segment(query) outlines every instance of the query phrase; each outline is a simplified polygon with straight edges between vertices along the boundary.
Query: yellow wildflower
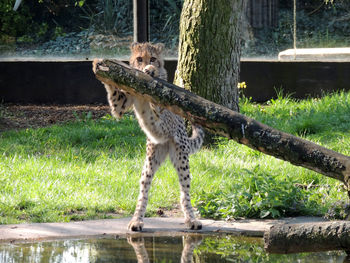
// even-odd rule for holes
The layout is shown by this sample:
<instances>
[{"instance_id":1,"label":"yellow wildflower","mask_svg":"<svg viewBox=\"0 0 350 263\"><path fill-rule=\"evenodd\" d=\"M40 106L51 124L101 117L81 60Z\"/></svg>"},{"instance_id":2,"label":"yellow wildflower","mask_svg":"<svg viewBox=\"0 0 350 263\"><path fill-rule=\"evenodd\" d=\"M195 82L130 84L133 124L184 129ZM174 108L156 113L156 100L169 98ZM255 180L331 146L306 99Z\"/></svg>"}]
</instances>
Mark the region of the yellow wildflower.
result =
<instances>
[{"instance_id":1,"label":"yellow wildflower","mask_svg":"<svg viewBox=\"0 0 350 263\"><path fill-rule=\"evenodd\" d=\"M241 82L237 84L237 88L239 89L243 89L247 88L247 86L245 82Z\"/></svg>"}]
</instances>

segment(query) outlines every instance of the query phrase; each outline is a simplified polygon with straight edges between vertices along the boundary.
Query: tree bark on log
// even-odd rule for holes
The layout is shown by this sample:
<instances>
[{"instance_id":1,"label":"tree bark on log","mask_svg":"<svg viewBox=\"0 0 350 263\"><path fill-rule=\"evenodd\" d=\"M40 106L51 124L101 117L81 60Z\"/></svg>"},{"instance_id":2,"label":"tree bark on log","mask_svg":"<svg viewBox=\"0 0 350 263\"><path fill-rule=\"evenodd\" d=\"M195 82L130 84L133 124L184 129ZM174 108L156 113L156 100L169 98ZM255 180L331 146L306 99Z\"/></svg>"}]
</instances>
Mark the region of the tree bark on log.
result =
<instances>
[{"instance_id":1,"label":"tree bark on log","mask_svg":"<svg viewBox=\"0 0 350 263\"><path fill-rule=\"evenodd\" d=\"M314 143L277 130L229 109L202 98L184 89L169 83L163 80L157 79L115 60L95 60L93 68L97 78L101 81L110 85L113 85L136 96L140 96L144 99L169 110L187 119L191 122L201 125L213 133L227 137L256 150L275 157L289 162L295 165L304 167L312 170L324 175L344 182L346 187L349 187L350 164L350 157L341 154L318 145Z\"/></svg>"},{"instance_id":2,"label":"tree bark on log","mask_svg":"<svg viewBox=\"0 0 350 263\"><path fill-rule=\"evenodd\" d=\"M350 221L335 221L333 222L310 223L304 224L284 224L272 226L269 231L265 232L264 239L264 246L266 251L270 253L284 254L291 253L313 252L335 250L344 250L348 252L350 251Z\"/></svg>"}]
</instances>

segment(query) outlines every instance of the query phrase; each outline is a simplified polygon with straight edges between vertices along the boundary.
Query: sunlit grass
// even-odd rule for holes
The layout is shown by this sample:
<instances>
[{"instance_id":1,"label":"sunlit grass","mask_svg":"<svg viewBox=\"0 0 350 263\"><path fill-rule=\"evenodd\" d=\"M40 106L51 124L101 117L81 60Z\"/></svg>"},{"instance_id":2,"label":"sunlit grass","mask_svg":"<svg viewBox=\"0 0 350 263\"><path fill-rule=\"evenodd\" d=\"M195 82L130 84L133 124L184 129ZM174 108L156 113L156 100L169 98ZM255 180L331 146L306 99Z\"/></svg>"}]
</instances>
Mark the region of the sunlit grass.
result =
<instances>
[{"instance_id":1,"label":"sunlit grass","mask_svg":"<svg viewBox=\"0 0 350 263\"><path fill-rule=\"evenodd\" d=\"M64 125L35 129L5 132L0 135L0 223L68 221L131 215L135 207L138 191L139 179L145 154L145 137L133 116L129 115L117 122L109 117L98 120L82 120ZM224 138L218 138L215 144L204 148L190 159L191 170L193 178L191 191L193 202L203 217L223 218L238 217L273 217L297 215L322 215L342 217L347 199L341 183L335 180L263 154ZM278 129L300 136L350 156L350 93L340 93L319 99L296 101L286 96L282 96L263 105L251 103L248 99L242 99L241 104L242 113ZM152 184L147 215L154 215L159 207L170 209L179 201L179 186L176 173L168 160L158 171Z\"/></svg>"}]
</instances>

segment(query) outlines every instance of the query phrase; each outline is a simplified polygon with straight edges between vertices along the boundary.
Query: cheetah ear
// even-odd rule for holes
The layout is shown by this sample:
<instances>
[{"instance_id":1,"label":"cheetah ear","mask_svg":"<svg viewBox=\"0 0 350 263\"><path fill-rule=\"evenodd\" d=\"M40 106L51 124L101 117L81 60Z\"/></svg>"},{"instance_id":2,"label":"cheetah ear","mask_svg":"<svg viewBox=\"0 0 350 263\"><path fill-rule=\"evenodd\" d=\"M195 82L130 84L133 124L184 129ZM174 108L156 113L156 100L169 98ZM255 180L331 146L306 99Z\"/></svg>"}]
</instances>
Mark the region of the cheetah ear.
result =
<instances>
[{"instance_id":1,"label":"cheetah ear","mask_svg":"<svg viewBox=\"0 0 350 263\"><path fill-rule=\"evenodd\" d=\"M153 46L155 47L158 54L161 54L163 51L165 47L166 46L162 43L158 43Z\"/></svg>"},{"instance_id":2,"label":"cheetah ear","mask_svg":"<svg viewBox=\"0 0 350 263\"><path fill-rule=\"evenodd\" d=\"M139 43L137 42L133 42L132 44L131 42L130 49L132 52L135 48L135 47L139 45Z\"/></svg>"}]
</instances>

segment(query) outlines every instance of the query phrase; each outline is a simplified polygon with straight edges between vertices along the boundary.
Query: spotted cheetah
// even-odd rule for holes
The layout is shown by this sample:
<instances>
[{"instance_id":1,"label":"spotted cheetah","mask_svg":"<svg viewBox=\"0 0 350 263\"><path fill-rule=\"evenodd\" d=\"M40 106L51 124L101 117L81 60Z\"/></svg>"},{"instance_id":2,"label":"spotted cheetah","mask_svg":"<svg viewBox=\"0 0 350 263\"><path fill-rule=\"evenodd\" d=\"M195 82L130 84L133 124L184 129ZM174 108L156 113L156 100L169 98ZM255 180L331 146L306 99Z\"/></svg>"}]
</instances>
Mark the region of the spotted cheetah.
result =
<instances>
[{"instance_id":1,"label":"spotted cheetah","mask_svg":"<svg viewBox=\"0 0 350 263\"><path fill-rule=\"evenodd\" d=\"M201 127L193 125L192 137L188 137L183 119L179 116L165 109L159 107L153 104L131 95L115 86L104 84L107 91L107 96L109 104L111 108L112 115L117 118L121 118L127 109L132 107L141 128L147 136L146 158L141 176L140 185L140 191L136 208L133 218L128 225L128 229L134 231L142 231L144 217L148 200L148 194L153 176L168 155L177 172L179 178L181 191L181 206L185 216L185 223L191 229L201 229L202 225L200 221L196 219L191 203L190 196L190 184L191 178L189 168L189 155L199 150L203 141L204 133ZM152 76L167 80L167 73L164 67L164 61L162 57L162 53L164 48L164 44L138 43L134 43L130 45L131 52L130 65L135 68L144 72Z\"/></svg>"}]
</instances>

